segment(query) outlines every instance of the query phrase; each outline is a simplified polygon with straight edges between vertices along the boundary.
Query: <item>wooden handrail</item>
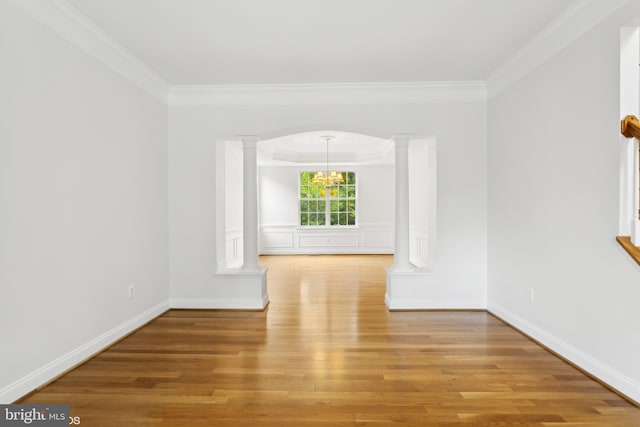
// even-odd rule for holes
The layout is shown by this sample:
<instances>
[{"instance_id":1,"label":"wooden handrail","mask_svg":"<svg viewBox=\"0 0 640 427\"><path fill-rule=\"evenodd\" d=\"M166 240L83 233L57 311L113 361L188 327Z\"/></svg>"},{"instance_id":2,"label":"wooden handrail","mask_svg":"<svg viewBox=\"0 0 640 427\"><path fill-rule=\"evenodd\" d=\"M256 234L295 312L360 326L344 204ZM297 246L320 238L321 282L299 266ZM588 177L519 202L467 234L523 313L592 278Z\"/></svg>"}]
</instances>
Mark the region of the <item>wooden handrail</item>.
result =
<instances>
[{"instance_id":1,"label":"wooden handrail","mask_svg":"<svg viewBox=\"0 0 640 427\"><path fill-rule=\"evenodd\" d=\"M625 137L630 138L635 138L640 139L640 120L633 115L627 115L621 122L621 132Z\"/></svg>"}]
</instances>

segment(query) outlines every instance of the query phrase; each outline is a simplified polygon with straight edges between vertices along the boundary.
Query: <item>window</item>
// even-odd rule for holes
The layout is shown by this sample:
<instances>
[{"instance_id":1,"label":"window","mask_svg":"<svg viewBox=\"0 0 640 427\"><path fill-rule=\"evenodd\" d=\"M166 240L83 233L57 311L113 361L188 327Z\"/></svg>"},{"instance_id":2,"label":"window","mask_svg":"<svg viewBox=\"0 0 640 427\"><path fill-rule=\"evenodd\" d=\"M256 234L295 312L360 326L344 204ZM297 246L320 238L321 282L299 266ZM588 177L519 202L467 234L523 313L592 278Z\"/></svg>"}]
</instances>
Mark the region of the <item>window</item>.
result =
<instances>
[{"instance_id":1,"label":"window","mask_svg":"<svg viewBox=\"0 0 640 427\"><path fill-rule=\"evenodd\" d=\"M640 265L640 189L640 155L639 151L640 122L637 118L640 113L640 69L638 65L640 61L640 28L636 27L621 28L620 51L620 111L623 118L621 124L621 141L623 145L620 167L620 192L619 223L617 240L636 262Z\"/></svg>"},{"instance_id":2,"label":"window","mask_svg":"<svg viewBox=\"0 0 640 427\"><path fill-rule=\"evenodd\" d=\"M301 226L356 226L356 205L357 201L356 192L356 172L343 172L344 181L329 188L313 183L314 172L300 172L299 177L299 217Z\"/></svg>"}]
</instances>

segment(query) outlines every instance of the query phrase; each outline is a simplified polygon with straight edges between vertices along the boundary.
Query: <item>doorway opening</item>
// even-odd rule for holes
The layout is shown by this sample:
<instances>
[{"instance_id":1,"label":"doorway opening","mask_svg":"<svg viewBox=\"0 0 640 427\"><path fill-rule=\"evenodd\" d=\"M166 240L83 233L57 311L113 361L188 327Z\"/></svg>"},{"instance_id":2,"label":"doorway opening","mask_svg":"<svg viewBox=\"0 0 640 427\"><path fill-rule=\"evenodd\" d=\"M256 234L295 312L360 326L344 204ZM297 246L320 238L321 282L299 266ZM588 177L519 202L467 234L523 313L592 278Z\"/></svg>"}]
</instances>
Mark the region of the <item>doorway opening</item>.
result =
<instances>
[{"instance_id":1,"label":"doorway opening","mask_svg":"<svg viewBox=\"0 0 640 427\"><path fill-rule=\"evenodd\" d=\"M244 209L256 209L258 220L258 255L335 254L394 254L395 213L396 177L394 140L390 139L349 132L324 129L317 131L294 133L267 139L258 139L256 151L257 185L257 198L253 207L243 206L247 202L242 193L245 176L243 169L243 142L238 139L221 140L216 147L216 229L218 234L217 251L218 271L232 271L243 266L244 240L243 215ZM434 137L410 137L408 170L410 265L418 271L431 271L435 270L436 227L436 142ZM338 171L348 177L343 185L324 189L320 187L309 192L309 178L315 171L327 168ZM343 214L355 213L353 220L330 222L325 215L336 213L338 219ZM335 192L336 204L325 191ZM327 149L326 135L332 135L331 144Z\"/></svg>"}]
</instances>

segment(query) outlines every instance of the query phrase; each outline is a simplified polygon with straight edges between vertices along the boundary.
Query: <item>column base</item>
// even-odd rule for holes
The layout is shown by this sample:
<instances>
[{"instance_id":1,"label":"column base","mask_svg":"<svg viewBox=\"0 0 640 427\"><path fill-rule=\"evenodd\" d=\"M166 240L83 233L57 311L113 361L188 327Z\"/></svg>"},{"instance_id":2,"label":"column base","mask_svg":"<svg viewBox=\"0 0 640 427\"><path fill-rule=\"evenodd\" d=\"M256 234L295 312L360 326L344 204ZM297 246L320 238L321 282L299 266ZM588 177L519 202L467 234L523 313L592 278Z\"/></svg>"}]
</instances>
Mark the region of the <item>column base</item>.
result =
<instances>
[{"instance_id":1,"label":"column base","mask_svg":"<svg viewBox=\"0 0 640 427\"><path fill-rule=\"evenodd\" d=\"M406 268L395 268L392 265L387 271L387 275L385 299L385 304L389 310L399 310L426 309L435 308L429 306L418 296L424 293L423 287L428 286L428 277L433 276L433 272L416 269Z\"/></svg>"},{"instance_id":2,"label":"column base","mask_svg":"<svg viewBox=\"0 0 640 427\"><path fill-rule=\"evenodd\" d=\"M260 267L255 271L244 271L240 269L232 269L220 271L214 273L216 294L220 296L216 299L218 306L213 308L238 309L246 309L261 310L265 308L269 302L269 298L267 290L267 267Z\"/></svg>"}]
</instances>

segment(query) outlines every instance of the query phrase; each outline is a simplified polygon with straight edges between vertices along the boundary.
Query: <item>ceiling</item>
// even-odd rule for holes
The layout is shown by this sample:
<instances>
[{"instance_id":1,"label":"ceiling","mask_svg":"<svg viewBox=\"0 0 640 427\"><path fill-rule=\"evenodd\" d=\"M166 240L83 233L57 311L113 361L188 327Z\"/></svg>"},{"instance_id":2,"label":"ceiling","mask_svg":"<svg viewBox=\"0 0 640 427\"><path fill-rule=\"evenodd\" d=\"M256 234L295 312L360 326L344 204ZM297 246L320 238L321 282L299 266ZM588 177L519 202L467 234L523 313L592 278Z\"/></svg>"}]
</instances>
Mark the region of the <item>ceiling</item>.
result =
<instances>
[{"instance_id":1,"label":"ceiling","mask_svg":"<svg viewBox=\"0 0 640 427\"><path fill-rule=\"evenodd\" d=\"M394 161L394 153L393 144L390 140L359 134L347 132L325 130L300 133L267 140L263 140L258 143L258 165L265 166L300 164L320 166L325 166L327 159L327 141L329 150L329 162L331 166L348 165L392 165ZM326 136L330 137L328 142Z\"/></svg>"},{"instance_id":2,"label":"ceiling","mask_svg":"<svg viewBox=\"0 0 640 427\"><path fill-rule=\"evenodd\" d=\"M128 51L170 85L218 85L328 83L357 83L483 81L558 17L582 0L251 0L58 0L64 1ZM328 133L337 137L329 143L331 164L393 164L393 144L389 141L367 136L327 130L293 135L259 142L258 159L260 165L321 164L326 161L326 144L322 136Z\"/></svg>"},{"instance_id":3,"label":"ceiling","mask_svg":"<svg viewBox=\"0 0 640 427\"><path fill-rule=\"evenodd\" d=\"M292 0L65 0L171 85L279 84L306 83L461 81L484 80L496 69L577 0Z\"/></svg>"}]
</instances>

